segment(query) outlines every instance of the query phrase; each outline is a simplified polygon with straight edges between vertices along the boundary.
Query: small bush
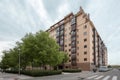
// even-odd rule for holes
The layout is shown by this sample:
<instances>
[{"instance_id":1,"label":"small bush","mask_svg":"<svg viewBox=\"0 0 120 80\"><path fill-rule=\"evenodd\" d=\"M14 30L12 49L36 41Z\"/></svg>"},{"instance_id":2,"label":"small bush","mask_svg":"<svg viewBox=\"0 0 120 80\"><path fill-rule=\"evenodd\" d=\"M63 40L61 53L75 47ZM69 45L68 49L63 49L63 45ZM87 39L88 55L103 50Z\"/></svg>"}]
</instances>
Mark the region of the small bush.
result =
<instances>
[{"instance_id":1,"label":"small bush","mask_svg":"<svg viewBox=\"0 0 120 80\"><path fill-rule=\"evenodd\" d=\"M18 72L18 70L4 70L4 72L9 73L17 74Z\"/></svg>"},{"instance_id":2,"label":"small bush","mask_svg":"<svg viewBox=\"0 0 120 80\"><path fill-rule=\"evenodd\" d=\"M79 69L64 69L63 72L71 72L69 73L81 72L83 70Z\"/></svg>"},{"instance_id":3,"label":"small bush","mask_svg":"<svg viewBox=\"0 0 120 80\"><path fill-rule=\"evenodd\" d=\"M24 70L26 71L21 71L21 75L22 74L35 77L42 76L55 75L63 73L62 72L61 70L56 70L58 71L53 70L55 71L49 70L50 71L46 70ZM4 71L8 73L13 73L17 74L19 72L17 71Z\"/></svg>"}]
</instances>

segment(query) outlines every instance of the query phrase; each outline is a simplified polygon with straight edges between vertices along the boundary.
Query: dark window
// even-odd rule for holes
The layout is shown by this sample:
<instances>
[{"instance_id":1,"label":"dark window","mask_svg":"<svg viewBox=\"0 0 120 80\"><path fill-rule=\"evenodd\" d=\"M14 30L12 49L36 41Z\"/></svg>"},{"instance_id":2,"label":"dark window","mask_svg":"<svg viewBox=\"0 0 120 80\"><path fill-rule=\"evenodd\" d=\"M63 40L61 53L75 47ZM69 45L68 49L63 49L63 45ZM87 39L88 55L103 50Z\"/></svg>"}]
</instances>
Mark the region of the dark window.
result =
<instances>
[{"instance_id":1,"label":"dark window","mask_svg":"<svg viewBox=\"0 0 120 80\"><path fill-rule=\"evenodd\" d=\"M85 25L84 28L85 30L87 27L87 25Z\"/></svg>"},{"instance_id":2,"label":"dark window","mask_svg":"<svg viewBox=\"0 0 120 80\"><path fill-rule=\"evenodd\" d=\"M76 42L79 43L79 41Z\"/></svg>"},{"instance_id":3,"label":"dark window","mask_svg":"<svg viewBox=\"0 0 120 80\"><path fill-rule=\"evenodd\" d=\"M87 61L87 58L84 58L84 61Z\"/></svg>"},{"instance_id":4,"label":"dark window","mask_svg":"<svg viewBox=\"0 0 120 80\"><path fill-rule=\"evenodd\" d=\"M64 46L67 47L67 45Z\"/></svg>"},{"instance_id":5,"label":"dark window","mask_svg":"<svg viewBox=\"0 0 120 80\"><path fill-rule=\"evenodd\" d=\"M71 44L68 45L71 46Z\"/></svg>"},{"instance_id":6,"label":"dark window","mask_svg":"<svg viewBox=\"0 0 120 80\"><path fill-rule=\"evenodd\" d=\"M68 66L65 67L68 68Z\"/></svg>"},{"instance_id":7,"label":"dark window","mask_svg":"<svg viewBox=\"0 0 120 80\"><path fill-rule=\"evenodd\" d=\"M68 61L71 62L71 60Z\"/></svg>"},{"instance_id":8,"label":"dark window","mask_svg":"<svg viewBox=\"0 0 120 80\"><path fill-rule=\"evenodd\" d=\"M85 50L84 54L86 55L87 53Z\"/></svg>"},{"instance_id":9,"label":"dark window","mask_svg":"<svg viewBox=\"0 0 120 80\"><path fill-rule=\"evenodd\" d=\"M68 50L71 51L71 49Z\"/></svg>"},{"instance_id":10,"label":"dark window","mask_svg":"<svg viewBox=\"0 0 120 80\"><path fill-rule=\"evenodd\" d=\"M88 40L85 38L84 41L85 42Z\"/></svg>"},{"instance_id":11,"label":"dark window","mask_svg":"<svg viewBox=\"0 0 120 80\"><path fill-rule=\"evenodd\" d=\"M84 48L87 48L87 45L84 45Z\"/></svg>"},{"instance_id":12,"label":"dark window","mask_svg":"<svg viewBox=\"0 0 120 80\"><path fill-rule=\"evenodd\" d=\"M79 47L76 48L79 49Z\"/></svg>"}]
</instances>

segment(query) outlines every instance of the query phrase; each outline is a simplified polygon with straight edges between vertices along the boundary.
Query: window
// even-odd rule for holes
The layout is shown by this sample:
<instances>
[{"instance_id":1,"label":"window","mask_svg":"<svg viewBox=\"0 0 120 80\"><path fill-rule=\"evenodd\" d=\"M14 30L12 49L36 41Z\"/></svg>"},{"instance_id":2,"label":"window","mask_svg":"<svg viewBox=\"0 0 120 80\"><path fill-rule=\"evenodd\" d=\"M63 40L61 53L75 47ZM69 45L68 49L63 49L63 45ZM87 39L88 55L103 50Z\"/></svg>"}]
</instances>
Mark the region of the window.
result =
<instances>
[{"instance_id":1,"label":"window","mask_svg":"<svg viewBox=\"0 0 120 80\"><path fill-rule=\"evenodd\" d=\"M85 25L84 28L85 30L87 27L87 25Z\"/></svg>"},{"instance_id":2,"label":"window","mask_svg":"<svg viewBox=\"0 0 120 80\"><path fill-rule=\"evenodd\" d=\"M87 32L84 32L83 35L87 35Z\"/></svg>"},{"instance_id":3,"label":"window","mask_svg":"<svg viewBox=\"0 0 120 80\"><path fill-rule=\"evenodd\" d=\"M68 61L71 62L71 60Z\"/></svg>"},{"instance_id":4,"label":"window","mask_svg":"<svg viewBox=\"0 0 120 80\"><path fill-rule=\"evenodd\" d=\"M87 61L87 58L84 58L84 61Z\"/></svg>"},{"instance_id":5,"label":"window","mask_svg":"<svg viewBox=\"0 0 120 80\"><path fill-rule=\"evenodd\" d=\"M84 45L84 48L87 48L87 45Z\"/></svg>"},{"instance_id":6,"label":"window","mask_svg":"<svg viewBox=\"0 0 120 80\"><path fill-rule=\"evenodd\" d=\"M88 53L85 51L84 54L85 55Z\"/></svg>"},{"instance_id":7,"label":"window","mask_svg":"<svg viewBox=\"0 0 120 80\"><path fill-rule=\"evenodd\" d=\"M88 40L85 38L84 41L85 42Z\"/></svg>"},{"instance_id":8,"label":"window","mask_svg":"<svg viewBox=\"0 0 120 80\"><path fill-rule=\"evenodd\" d=\"M67 45L64 46L67 47Z\"/></svg>"},{"instance_id":9,"label":"window","mask_svg":"<svg viewBox=\"0 0 120 80\"><path fill-rule=\"evenodd\" d=\"M71 44L68 45L71 46Z\"/></svg>"},{"instance_id":10,"label":"window","mask_svg":"<svg viewBox=\"0 0 120 80\"><path fill-rule=\"evenodd\" d=\"M76 42L79 43L79 41Z\"/></svg>"},{"instance_id":11,"label":"window","mask_svg":"<svg viewBox=\"0 0 120 80\"><path fill-rule=\"evenodd\" d=\"M68 50L71 51L71 49Z\"/></svg>"},{"instance_id":12,"label":"window","mask_svg":"<svg viewBox=\"0 0 120 80\"><path fill-rule=\"evenodd\" d=\"M79 49L79 47L76 48Z\"/></svg>"}]
</instances>

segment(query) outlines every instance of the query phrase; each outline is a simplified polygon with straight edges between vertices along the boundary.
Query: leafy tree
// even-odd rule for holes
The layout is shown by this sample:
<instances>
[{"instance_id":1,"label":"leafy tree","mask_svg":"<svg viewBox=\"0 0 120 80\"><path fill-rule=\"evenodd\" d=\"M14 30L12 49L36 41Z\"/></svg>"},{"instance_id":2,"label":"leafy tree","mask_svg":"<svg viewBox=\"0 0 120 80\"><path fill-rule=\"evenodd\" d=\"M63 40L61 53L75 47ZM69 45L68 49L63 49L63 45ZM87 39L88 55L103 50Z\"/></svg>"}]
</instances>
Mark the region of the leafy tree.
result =
<instances>
[{"instance_id":1,"label":"leafy tree","mask_svg":"<svg viewBox=\"0 0 120 80\"><path fill-rule=\"evenodd\" d=\"M4 57L3 55L1 63L4 68L14 67L18 67L18 57L20 53L21 66L24 70L26 67L27 66L46 66L44 65L56 66L62 63L65 63L68 59L68 58L65 52L61 51L59 51L59 46L54 39L49 36L49 33L41 31L40 31L35 34L30 33L25 35L26 36L21 39L21 42L16 42L16 46L12 49L11 49L8 51L4 51Z\"/></svg>"}]
</instances>

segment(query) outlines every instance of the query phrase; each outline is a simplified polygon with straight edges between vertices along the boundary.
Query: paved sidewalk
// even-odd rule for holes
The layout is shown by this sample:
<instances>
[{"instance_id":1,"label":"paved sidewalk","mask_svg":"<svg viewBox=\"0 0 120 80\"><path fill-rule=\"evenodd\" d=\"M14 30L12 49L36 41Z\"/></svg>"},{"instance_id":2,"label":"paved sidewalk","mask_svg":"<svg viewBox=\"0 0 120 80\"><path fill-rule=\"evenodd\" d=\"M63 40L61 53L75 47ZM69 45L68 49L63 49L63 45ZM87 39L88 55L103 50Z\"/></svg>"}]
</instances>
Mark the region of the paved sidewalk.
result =
<instances>
[{"instance_id":1,"label":"paved sidewalk","mask_svg":"<svg viewBox=\"0 0 120 80\"><path fill-rule=\"evenodd\" d=\"M0 80L78 80L80 78L86 78L87 76L91 76L97 74L98 74L98 72L94 73L89 71L83 71L79 73L64 73L64 72L60 75L44 76L42 77L33 77L22 75L19 76L18 74L14 74L4 73L0 73Z\"/></svg>"},{"instance_id":2,"label":"paved sidewalk","mask_svg":"<svg viewBox=\"0 0 120 80\"><path fill-rule=\"evenodd\" d=\"M15 74L5 73L1 73L0 71L0 80L16 80L29 79L33 77L22 75Z\"/></svg>"}]
</instances>

